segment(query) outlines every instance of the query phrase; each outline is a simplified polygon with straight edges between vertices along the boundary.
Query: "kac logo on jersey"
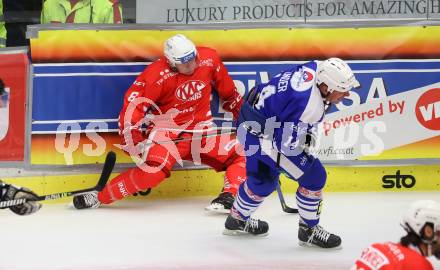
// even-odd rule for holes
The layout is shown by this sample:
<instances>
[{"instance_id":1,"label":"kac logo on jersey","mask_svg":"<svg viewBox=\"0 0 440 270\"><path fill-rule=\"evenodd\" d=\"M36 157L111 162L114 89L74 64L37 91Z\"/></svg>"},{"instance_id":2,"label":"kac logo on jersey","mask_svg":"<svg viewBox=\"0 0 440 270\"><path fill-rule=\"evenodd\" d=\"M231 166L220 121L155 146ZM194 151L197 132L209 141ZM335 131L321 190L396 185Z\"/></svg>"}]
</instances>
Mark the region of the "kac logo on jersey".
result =
<instances>
[{"instance_id":1,"label":"kac logo on jersey","mask_svg":"<svg viewBox=\"0 0 440 270\"><path fill-rule=\"evenodd\" d=\"M187 102L185 101L191 101L195 100L200 99L202 95L201 90L207 86L204 82L197 80L192 80L184 83L179 86L176 90L176 97L180 100Z\"/></svg>"},{"instance_id":2,"label":"kac logo on jersey","mask_svg":"<svg viewBox=\"0 0 440 270\"><path fill-rule=\"evenodd\" d=\"M303 67L303 68L294 73L290 82L293 89L300 92L305 91L309 89L313 86L314 78L315 71L309 68L305 67Z\"/></svg>"}]
</instances>

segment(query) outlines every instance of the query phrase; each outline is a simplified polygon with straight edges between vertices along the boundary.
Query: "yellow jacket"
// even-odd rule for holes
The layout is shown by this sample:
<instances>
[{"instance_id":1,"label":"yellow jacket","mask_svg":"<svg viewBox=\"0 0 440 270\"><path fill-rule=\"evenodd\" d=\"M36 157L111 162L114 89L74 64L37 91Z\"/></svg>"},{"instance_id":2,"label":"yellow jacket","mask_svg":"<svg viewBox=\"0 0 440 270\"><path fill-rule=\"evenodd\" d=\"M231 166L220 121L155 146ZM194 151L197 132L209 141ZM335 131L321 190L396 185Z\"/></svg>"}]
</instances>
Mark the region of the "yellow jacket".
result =
<instances>
[{"instance_id":1,"label":"yellow jacket","mask_svg":"<svg viewBox=\"0 0 440 270\"><path fill-rule=\"evenodd\" d=\"M50 23L122 23L122 10L117 0L45 0L41 15L41 24ZM71 4L76 2L73 7Z\"/></svg>"},{"instance_id":2,"label":"yellow jacket","mask_svg":"<svg viewBox=\"0 0 440 270\"><path fill-rule=\"evenodd\" d=\"M3 0L0 0L0 47L5 47L6 45L6 31L4 18L3 13Z\"/></svg>"}]
</instances>

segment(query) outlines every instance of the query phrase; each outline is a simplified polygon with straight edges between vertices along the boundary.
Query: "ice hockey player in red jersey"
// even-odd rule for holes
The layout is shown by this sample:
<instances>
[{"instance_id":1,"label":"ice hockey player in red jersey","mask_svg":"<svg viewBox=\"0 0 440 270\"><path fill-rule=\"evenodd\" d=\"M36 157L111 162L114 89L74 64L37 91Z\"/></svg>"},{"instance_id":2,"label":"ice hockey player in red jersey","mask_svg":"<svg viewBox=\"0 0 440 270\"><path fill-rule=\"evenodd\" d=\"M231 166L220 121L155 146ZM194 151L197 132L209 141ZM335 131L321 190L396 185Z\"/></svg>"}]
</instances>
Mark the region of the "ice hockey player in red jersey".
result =
<instances>
[{"instance_id":1,"label":"ice hockey player in red jersey","mask_svg":"<svg viewBox=\"0 0 440 270\"><path fill-rule=\"evenodd\" d=\"M223 192L206 208L210 210L228 213L234 200L238 187L246 178L244 153L234 135L222 134L211 137L214 125L210 107L211 92L214 87L222 101L222 107L237 117L242 99L219 56L215 50L207 47L197 47L185 35L178 34L168 39L164 45L164 56L147 67L137 78L125 94L124 104L119 117L119 127L123 142L123 149L132 156L142 156L142 160L137 167L129 169L112 179L100 194L92 193L74 197L74 206L78 209L97 207L101 204L108 204L143 190L155 187L170 175L172 167L183 160L189 160L208 165L218 171L225 171ZM140 128L146 125L146 132Z\"/></svg>"},{"instance_id":2,"label":"ice hockey player in red jersey","mask_svg":"<svg viewBox=\"0 0 440 270\"><path fill-rule=\"evenodd\" d=\"M351 270L433 270L433 266L427 258L432 255L440 260L440 204L436 202L428 200L415 201L412 205L411 205L403 219L402 224L407 234L401 238L400 243L394 243L390 242L373 244L363 251L361 256L355 263Z\"/></svg>"}]
</instances>

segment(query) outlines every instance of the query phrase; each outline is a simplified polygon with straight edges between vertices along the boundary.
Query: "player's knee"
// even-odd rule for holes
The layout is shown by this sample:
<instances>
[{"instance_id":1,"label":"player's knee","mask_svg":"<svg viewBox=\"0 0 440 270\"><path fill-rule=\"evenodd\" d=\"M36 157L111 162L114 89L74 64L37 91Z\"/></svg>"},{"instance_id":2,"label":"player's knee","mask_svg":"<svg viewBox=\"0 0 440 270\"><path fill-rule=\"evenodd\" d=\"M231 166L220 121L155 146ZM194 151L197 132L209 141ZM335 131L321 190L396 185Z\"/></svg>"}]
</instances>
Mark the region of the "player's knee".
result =
<instances>
[{"instance_id":1,"label":"player's knee","mask_svg":"<svg viewBox=\"0 0 440 270\"><path fill-rule=\"evenodd\" d=\"M307 189L312 190L321 190L325 185L327 177L327 175L326 171L324 167L318 159L315 159L312 166L310 167L308 171L303 174L298 180L299 185Z\"/></svg>"},{"instance_id":2,"label":"player's knee","mask_svg":"<svg viewBox=\"0 0 440 270\"><path fill-rule=\"evenodd\" d=\"M274 181L276 186L279 176L279 172L268 165L261 161L259 161L257 167L258 168L257 173L260 177L260 179L264 182L268 182L273 184Z\"/></svg>"},{"instance_id":3,"label":"player's knee","mask_svg":"<svg viewBox=\"0 0 440 270\"><path fill-rule=\"evenodd\" d=\"M267 196L273 192L278 184L279 177L279 173L271 168L271 167L260 161L258 161L256 170L253 172L248 172L247 179L248 177L248 185L254 192L256 194L260 196Z\"/></svg>"},{"instance_id":4,"label":"player's knee","mask_svg":"<svg viewBox=\"0 0 440 270\"><path fill-rule=\"evenodd\" d=\"M160 184L165 178L169 177L170 171L165 167L161 167L157 164L153 162L148 162L144 164L149 167L148 169L141 167L134 170L136 175L134 177L137 184L139 190L145 190L149 188L153 188Z\"/></svg>"},{"instance_id":5,"label":"player's knee","mask_svg":"<svg viewBox=\"0 0 440 270\"><path fill-rule=\"evenodd\" d=\"M227 166L226 170L246 170L246 161L244 157L238 156L236 158L231 161L233 162L228 163Z\"/></svg>"},{"instance_id":6,"label":"player's knee","mask_svg":"<svg viewBox=\"0 0 440 270\"><path fill-rule=\"evenodd\" d=\"M236 166L245 167L246 165L246 160L245 156L239 154L235 151L231 152L229 157L228 158L224 163L222 166L224 166L223 170L227 170L228 168L232 166Z\"/></svg>"},{"instance_id":7,"label":"player's knee","mask_svg":"<svg viewBox=\"0 0 440 270\"><path fill-rule=\"evenodd\" d=\"M254 176L248 176L247 182L246 182L250 190L255 194L262 197L266 197L272 193L275 190L278 183L278 179L271 179L271 181L268 181L268 179L263 180L263 179L252 177Z\"/></svg>"}]
</instances>

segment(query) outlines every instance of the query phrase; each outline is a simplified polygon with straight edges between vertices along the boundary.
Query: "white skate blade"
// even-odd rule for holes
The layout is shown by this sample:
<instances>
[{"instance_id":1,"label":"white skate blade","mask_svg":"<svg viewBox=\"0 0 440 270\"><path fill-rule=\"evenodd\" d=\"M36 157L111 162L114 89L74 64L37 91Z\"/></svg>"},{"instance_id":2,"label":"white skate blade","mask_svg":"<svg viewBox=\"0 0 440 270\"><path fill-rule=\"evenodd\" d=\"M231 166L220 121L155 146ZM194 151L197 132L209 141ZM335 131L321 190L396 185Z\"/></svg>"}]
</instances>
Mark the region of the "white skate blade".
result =
<instances>
[{"instance_id":1,"label":"white skate blade","mask_svg":"<svg viewBox=\"0 0 440 270\"><path fill-rule=\"evenodd\" d=\"M224 214L229 214L230 210L231 209L225 209L223 205L221 204L215 203L205 207L205 210L215 213Z\"/></svg>"},{"instance_id":2,"label":"white skate blade","mask_svg":"<svg viewBox=\"0 0 440 270\"><path fill-rule=\"evenodd\" d=\"M262 234L254 235L256 234L251 234L247 232L238 230L230 230L225 228L223 232L223 235L234 236L251 237L264 237L268 235L268 232Z\"/></svg>"},{"instance_id":3,"label":"white skate blade","mask_svg":"<svg viewBox=\"0 0 440 270\"><path fill-rule=\"evenodd\" d=\"M298 240L298 242L299 246L309 248L314 248L322 250L338 250L342 249L342 245L337 246L332 248L323 248L311 243L305 242Z\"/></svg>"}]
</instances>

